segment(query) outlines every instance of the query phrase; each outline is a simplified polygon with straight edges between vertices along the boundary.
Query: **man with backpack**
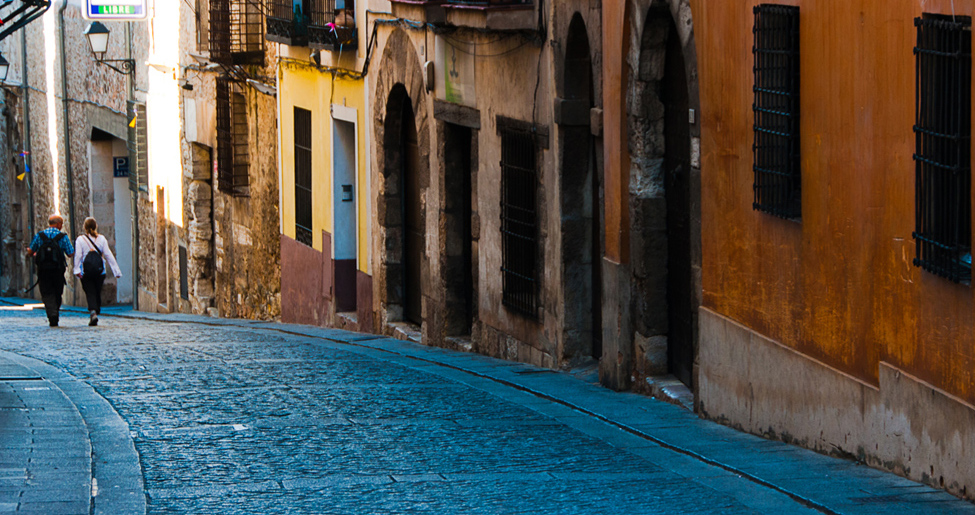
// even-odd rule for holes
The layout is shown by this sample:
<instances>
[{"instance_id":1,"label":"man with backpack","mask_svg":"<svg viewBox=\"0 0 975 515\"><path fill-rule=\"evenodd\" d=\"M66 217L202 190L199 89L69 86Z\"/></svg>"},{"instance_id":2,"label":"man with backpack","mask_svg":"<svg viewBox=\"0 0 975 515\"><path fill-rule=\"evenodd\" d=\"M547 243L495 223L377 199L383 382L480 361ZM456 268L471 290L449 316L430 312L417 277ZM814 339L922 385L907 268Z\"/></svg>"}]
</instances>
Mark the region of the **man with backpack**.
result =
<instances>
[{"instance_id":1,"label":"man with backpack","mask_svg":"<svg viewBox=\"0 0 975 515\"><path fill-rule=\"evenodd\" d=\"M56 214L49 217L49 227L34 236L27 254L34 258L38 276L38 285L51 327L58 327L59 315L65 282L66 257L73 257L75 251L69 237L61 231L63 226L63 218Z\"/></svg>"}]
</instances>

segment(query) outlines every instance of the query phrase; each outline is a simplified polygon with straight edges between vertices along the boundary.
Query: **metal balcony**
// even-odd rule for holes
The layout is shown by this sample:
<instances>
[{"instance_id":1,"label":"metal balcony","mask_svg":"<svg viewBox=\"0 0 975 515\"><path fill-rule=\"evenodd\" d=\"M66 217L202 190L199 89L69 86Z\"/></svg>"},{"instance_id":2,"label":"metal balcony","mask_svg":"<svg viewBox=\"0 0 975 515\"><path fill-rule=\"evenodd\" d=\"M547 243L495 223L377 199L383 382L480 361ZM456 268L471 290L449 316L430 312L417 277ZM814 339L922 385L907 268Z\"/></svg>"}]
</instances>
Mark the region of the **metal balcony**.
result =
<instances>
[{"instance_id":1,"label":"metal balcony","mask_svg":"<svg viewBox=\"0 0 975 515\"><path fill-rule=\"evenodd\" d=\"M354 3L350 0L345 1L346 9L336 9L336 0L305 0L299 4L292 0L265 0L267 40L293 46L306 46L318 49L335 50L356 48L358 41L354 15Z\"/></svg>"}]
</instances>

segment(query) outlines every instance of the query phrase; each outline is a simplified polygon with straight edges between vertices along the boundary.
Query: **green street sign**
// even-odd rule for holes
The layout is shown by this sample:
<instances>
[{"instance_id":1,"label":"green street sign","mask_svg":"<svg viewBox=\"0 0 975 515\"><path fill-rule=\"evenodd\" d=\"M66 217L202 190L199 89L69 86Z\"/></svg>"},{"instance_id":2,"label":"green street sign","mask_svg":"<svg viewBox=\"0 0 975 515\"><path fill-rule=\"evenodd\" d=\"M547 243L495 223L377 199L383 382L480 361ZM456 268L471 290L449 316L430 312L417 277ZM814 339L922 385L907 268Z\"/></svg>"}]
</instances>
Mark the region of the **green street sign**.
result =
<instances>
[{"instance_id":1,"label":"green street sign","mask_svg":"<svg viewBox=\"0 0 975 515\"><path fill-rule=\"evenodd\" d=\"M86 0L84 15L85 19L98 20L112 20L116 21L137 20L142 20L146 19L148 12L148 0Z\"/></svg>"}]
</instances>

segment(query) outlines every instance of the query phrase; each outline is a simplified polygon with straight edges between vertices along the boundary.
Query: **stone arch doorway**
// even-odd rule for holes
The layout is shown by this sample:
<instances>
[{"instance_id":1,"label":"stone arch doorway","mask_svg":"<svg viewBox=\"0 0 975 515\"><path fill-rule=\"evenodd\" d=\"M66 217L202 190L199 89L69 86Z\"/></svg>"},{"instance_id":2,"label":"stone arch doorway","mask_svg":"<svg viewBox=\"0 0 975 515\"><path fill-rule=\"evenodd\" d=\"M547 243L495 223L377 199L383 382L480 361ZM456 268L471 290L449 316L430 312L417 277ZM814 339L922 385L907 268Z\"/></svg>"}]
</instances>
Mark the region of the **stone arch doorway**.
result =
<instances>
[{"instance_id":1,"label":"stone arch doorway","mask_svg":"<svg viewBox=\"0 0 975 515\"><path fill-rule=\"evenodd\" d=\"M563 358L570 360L588 356L598 360L602 354L602 330L601 311L602 285L601 273L602 240L600 208L601 202L601 183L595 164L595 150L591 127L590 111L594 104L591 55L587 29L581 14L575 13L569 25L563 71L562 96L559 100L559 128L561 156L560 184L562 241L562 280L564 295L565 318L563 340Z\"/></svg>"},{"instance_id":2,"label":"stone arch doorway","mask_svg":"<svg viewBox=\"0 0 975 515\"><path fill-rule=\"evenodd\" d=\"M688 49L694 51L690 23L678 28L666 2L658 2L648 9L639 42L638 67L631 70L629 87L633 104L629 106L630 149L634 172L630 186L635 313L634 325L638 375L658 375L670 373L693 388L697 341L697 311L700 295L696 271L700 269L700 246L692 243L700 238L699 177L692 155L695 128L692 122L692 86L688 78L695 80L693 54L688 67Z\"/></svg>"},{"instance_id":3,"label":"stone arch doorway","mask_svg":"<svg viewBox=\"0 0 975 515\"><path fill-rule=\"evenodd\" d=\"M427 239L437 235L422 232L427 216L426 196L430 185L429 155L430 143L427 99L422 70L414 42L403 29L395 29L388 38L377 71L373 94L374 144L372 150L378 173L376 177L377 238L375 244L380 263L376 271L375 293L378 299L380 325L387 334L396 331L396 322L409 322L420 326L423 331L429 330L423 318L424 306L435 292L432 288L429 270L430 262L425 250ZM409 243L407 223L412 225L413 237Z\"/></svg>"},{"instance_id":4,"label":"stone arch doorway","mask_svg":"<svg viewBox=\"0 0 975 515\"><path fill-rule=\"evenodd\" d=\"M387 308L391 321L401 320L421 325L423 293L422 282L422 272L424 264L425 231L421 155L413 102L404 85L398 84L391 89L387 103L383 144L385 155L384 177L387 187L385 196L386 222L385 266L386 270Z\"/></svg>"}]
</instances>

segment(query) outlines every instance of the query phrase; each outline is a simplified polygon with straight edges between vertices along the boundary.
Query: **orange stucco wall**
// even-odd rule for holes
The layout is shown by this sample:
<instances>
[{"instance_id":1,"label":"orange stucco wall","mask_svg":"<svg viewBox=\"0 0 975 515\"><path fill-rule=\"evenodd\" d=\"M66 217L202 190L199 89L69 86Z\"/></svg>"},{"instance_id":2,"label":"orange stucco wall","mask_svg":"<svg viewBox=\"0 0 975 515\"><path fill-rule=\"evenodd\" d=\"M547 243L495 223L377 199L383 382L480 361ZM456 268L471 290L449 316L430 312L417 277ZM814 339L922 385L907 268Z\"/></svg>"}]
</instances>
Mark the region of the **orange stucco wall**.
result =
<instances>
[{"instance_id":1,"label":"orange stucco wall","mask_svg":"<svg viewBox=\"0 0 975 515\"><path fill-rule=\"evenodd\" d=\"M702 131L702 197L703 305L782 343L866 382L877 384L879 361L884 361L965 400L975 404L975 339L973 335L973 288L952 283L914 267L914 124L915 74L913 19L925 12L951 14L951 0L798 0L782 2L800 6L802 201L802 222L786 221L753 210L752 134L752 7L759 1L692 0L699 69ZM972 0L954 0L954 10L959 15L974 15Z\"/></svg>"}]
</instances>

